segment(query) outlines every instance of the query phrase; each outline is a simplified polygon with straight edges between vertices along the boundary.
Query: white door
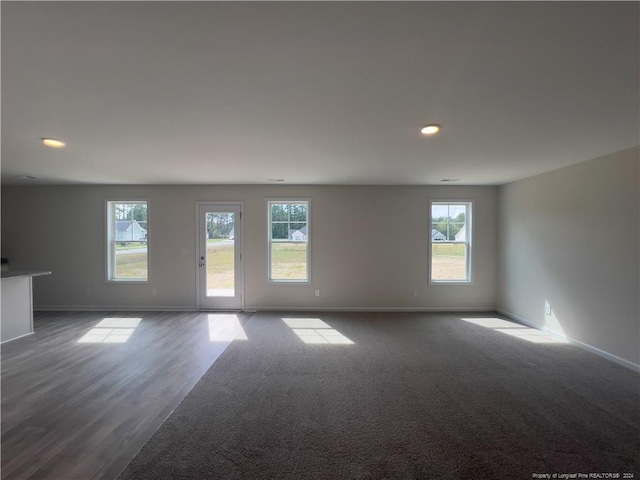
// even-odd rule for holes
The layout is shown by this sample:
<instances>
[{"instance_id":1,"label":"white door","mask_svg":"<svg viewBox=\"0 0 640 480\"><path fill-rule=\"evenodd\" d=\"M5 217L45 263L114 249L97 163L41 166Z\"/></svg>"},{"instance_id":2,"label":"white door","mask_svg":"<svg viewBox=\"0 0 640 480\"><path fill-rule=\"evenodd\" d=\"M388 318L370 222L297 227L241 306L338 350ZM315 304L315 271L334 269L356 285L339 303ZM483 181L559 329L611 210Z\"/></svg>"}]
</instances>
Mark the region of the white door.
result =
<instances>
[{"instance_id":1,"label":"white door","mask_svg":"<svg viewBox=\"0 0 640 480\"><path fill-rule=\"evenodd\" d=\"M199 309L204 310L241 310L243 306L243 297L242 239L241 204L225 203L198 203L198 283Z\"/></svg>"}]
</instances>

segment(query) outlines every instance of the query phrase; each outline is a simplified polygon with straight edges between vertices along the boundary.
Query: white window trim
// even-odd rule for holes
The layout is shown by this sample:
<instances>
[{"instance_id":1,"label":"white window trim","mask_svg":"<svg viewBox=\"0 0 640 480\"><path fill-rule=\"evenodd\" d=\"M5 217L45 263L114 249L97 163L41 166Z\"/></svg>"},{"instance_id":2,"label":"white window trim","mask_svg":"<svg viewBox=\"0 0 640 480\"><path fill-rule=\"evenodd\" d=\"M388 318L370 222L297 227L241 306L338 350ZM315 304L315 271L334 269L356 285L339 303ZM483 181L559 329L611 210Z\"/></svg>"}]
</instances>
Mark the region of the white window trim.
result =
<instances>
[{"instance_id":1,"label":"white window trim","mask_svg":"<svg viewBox=\"0 0 640 480\"><path fill-rule=\"evenodd\" d=\"M473 225L474 209L474 201L467 199L446 199L438 198L429 200L428 229L428 283L431 285L471 285L474 283L473 266L473 243L474 229ZM433 261L432 257L433 247L432 228L433 223L432 214L432 208L434 205L467 204L467 216L465 225L467 225L466 238L465 242L454 241L436 242L444 244L467 244L466 266L468 278L463 280L436 280L432 279L432 273Z\"/></svg>"},{"instance_id":2,"label":"white window trim","mask_svg":"<svg viewBox=\"0 0 640 480\"><path fill-rule=\"evenodd\" d=\"M270 284L281 285L307 285L311 283L311 247L312 239L311 216L311 199L302 197L290 198L276 197L278 198L267 198L266 204L267 214L267 279ZM290 240L285 243L305 243L307 246L306 254L307 276L305 280L294 279L288 280L276 279L272 279L271 268L272 234L271 205L275 203L280 204L284 204L307 203L307 242Z\"/></svg>"},{"instance_id":3,"label":"white window trim","mask_svg":"<svg viewBox=\"0 0 640 480\"><path fill-rule=\"evenodd\" d=\"M130 198L128 197L124 199L120 198L111 198L105 199L105 213L106 221L105 223L106 229L104 237L106 241L105 250L105 280L108 283L121 284L146 284L150 283L151 271L151 265L149 251L149 228L150 220L149 216L150 208L150 203L148 198ZM115 224L115 215L112 208L112 204L141 204L146 203L147 207L147 279L137 278L125 279L117 278L113 278L113 273L115 270L115 237L116 233Z\"/></svg>"}]
</instances>

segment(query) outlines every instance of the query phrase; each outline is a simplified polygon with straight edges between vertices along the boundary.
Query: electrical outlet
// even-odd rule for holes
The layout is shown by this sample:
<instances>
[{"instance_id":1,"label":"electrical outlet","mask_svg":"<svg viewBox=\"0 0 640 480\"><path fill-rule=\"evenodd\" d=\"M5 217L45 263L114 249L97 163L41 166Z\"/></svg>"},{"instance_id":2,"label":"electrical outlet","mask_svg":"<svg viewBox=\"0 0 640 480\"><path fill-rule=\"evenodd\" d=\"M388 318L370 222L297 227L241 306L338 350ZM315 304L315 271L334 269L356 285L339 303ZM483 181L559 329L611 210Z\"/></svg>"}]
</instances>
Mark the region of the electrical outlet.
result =
<instances>
[{"instance_id":1,"label":"electrical outlet","mask_svg":"<svg viewBox=\"0 0 640 480\"><path fill-rule=\"evenodd\" d=\"M320 290L316 289L315 292L315 296L318 297L320 296Z\"/></svg>"},{"instance_id":2,"label":"electrical outlet","mask_svg":"<svg viewBox=\"0 0 640 480\"><path fill-rule=\"evenodd\" d=\"M414 297L419 297L419 291L418 289L414 289L413 294Z\"/></svg>"}]
</instances>

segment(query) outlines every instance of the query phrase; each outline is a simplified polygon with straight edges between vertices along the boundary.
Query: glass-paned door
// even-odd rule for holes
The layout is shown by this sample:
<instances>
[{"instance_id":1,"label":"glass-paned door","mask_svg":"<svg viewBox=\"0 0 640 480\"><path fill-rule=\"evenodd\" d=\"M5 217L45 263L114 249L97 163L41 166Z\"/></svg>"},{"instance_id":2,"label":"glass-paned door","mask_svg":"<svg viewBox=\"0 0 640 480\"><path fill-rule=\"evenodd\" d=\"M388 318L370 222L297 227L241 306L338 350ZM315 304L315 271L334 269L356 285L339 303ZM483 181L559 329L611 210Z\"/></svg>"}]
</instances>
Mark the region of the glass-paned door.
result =
<instances>
[{"instance_id":1,"label":"glass-paned door","mask_svg":"<svg viewBox=\"0 0 640 480\"><path fill-rule=\"evenodd\" d=\"M206 310L222 309L238 310L242 308L242 293L243 288L241 247L242 243L241 204L230 204L213 203L209 204L199 204L198 236L199 240L198 259L199 309Z\"/></svg>"}]
</instances>

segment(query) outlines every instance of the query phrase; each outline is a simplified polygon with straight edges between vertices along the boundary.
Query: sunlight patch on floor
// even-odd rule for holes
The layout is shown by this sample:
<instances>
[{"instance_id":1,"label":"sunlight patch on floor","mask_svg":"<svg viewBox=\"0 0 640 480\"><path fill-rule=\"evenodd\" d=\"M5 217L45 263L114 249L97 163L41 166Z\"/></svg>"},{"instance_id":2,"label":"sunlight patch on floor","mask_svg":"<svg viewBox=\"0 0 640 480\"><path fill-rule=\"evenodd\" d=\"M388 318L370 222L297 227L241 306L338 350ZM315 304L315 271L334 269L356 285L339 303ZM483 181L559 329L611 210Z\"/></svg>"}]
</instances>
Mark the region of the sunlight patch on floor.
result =
<instances>
[{"instance_id":1,"label":"sunlight patch on floor","mask_svg":"<svg viewBox=\"0 0 640 480\"><path fill-rule=\"evenodd\" d=\"M213 342L230 342L234 340L248 340L248 339L237 315L233 314L208 314L207 316L209 332L209 339Z\"/></svg>"},{"instance_id":2,"label":"sunlight patch on floor","mask_svg":"<svg viewBox=\"0 0 640 480\"><path fill-rule=\"evenodd\" d=\"M104 318L93 328L89 332L79 339L77 343L114 343L119 344L126 343L142 319L140 318Z\"/></svg>"},{"instance_id":3,"label":"sunlight patch on floor","mask_svg":"<svg viewBox=\"0 0 640 480\"><path fill-rule=\"evenodd\" d=\"M567 343L567 341L557 338L546 332L513 322L502 319L490 317L482 318L461 318L461 320L490 329L508 335L534 343Z\"/></svg>"},{"instance_id":4,"label":"sunlight patch on floor","mask_svg":"<svg viewBox=\"0 0 640 480\"><path fill-rule=\"evenodd\" d=\"M307 344L315 344L350 345L355 343L350 339L331 327L319 318L281 318L303 342Z\"/></svg>"}]
</instances>

